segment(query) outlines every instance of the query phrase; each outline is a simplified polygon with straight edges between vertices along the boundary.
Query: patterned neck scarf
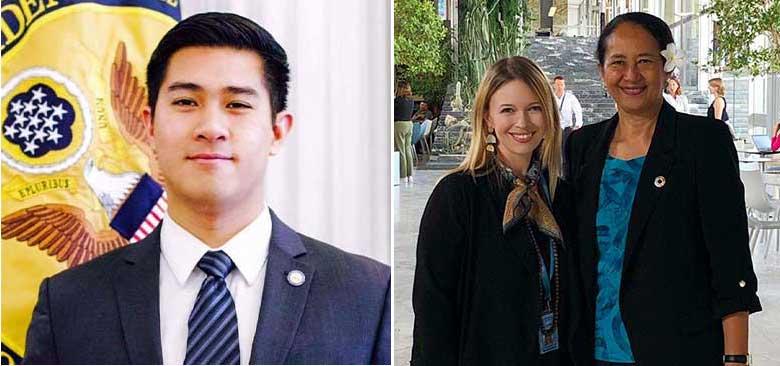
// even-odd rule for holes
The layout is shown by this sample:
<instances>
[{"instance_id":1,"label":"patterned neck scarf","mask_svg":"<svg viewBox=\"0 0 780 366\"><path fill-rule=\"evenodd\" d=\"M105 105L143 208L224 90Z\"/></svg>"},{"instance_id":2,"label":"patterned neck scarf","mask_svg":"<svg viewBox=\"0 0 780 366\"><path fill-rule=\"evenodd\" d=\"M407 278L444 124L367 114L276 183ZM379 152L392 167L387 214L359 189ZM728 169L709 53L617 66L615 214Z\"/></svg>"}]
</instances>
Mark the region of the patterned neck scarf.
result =
<instances>
[{"instance_id":1,"label":"patterned neck scarf","mask_svg":"<svg viewBox=\"0 0 780 366\"><path fill-rule=\"evenodd\" d=\"M555 219L549 206L549 196L546 191L545 180L541 173L539 153L534 154L526 174L522 177L518 177L495 156L500 175L505 179L512 182L513 188L508 196L503 217L503 230L505 234L517 224L526 218L537 226L542 233L562 243L561 231Z\"/></svg>"}]
</instances>

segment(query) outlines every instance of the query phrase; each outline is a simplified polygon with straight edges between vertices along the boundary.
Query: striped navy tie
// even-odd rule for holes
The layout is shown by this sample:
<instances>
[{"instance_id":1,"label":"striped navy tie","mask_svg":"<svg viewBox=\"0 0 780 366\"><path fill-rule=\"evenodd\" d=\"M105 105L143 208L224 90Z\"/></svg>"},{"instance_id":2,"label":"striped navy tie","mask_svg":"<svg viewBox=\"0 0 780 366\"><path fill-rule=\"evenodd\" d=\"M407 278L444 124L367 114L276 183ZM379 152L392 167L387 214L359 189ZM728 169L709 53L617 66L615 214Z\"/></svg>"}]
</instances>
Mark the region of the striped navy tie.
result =
<instances>
[{"instance_id":1,"label":"striped navy tie","mask_svg":"<svg viewBox=\"0 0 780 366\"><path fill-rule=\"evenodd\" d=\"M222 251L214 252L208 251L196 265L208 275L203 282L188 321L189 328L186 355L184 364L206 364L237 365L240 360L238 328L236 313L234 302L225 282L225 278L235 265L227 254Z\"/></svg>"}]
</instances>

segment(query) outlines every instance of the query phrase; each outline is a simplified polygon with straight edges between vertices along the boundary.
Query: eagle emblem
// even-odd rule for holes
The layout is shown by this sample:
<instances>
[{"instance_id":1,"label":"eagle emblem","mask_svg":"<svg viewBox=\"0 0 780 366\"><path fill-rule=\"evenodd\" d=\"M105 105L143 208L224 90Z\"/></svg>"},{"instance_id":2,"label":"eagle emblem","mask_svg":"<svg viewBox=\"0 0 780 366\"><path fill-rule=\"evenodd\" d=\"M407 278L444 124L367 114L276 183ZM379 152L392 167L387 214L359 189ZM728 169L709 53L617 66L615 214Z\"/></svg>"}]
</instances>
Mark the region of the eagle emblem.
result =
<instances>
[{"instance_id":1,"label":"eagle emblem","mask_svg":"<svg viewBox=\"0 0 780 366\"><path fill-rule=\"evenodd\" d=\"M92 226L85 218L84 213L81 209L74 206L61 204L45 204L34 206L15 212L2 218L2 239L14 239L25 242L30 246L36 246L61 262L67 262L68 267L73 267L88 261L111 250L118 248L127 244L127 240L123 238L116 232L112 230L95 231Z\"/></svg>"},{"instance_id":2,"label":"eagle emblem","mask_svg":"<svg viewBox=\"0 0 780 366\"><path fill-rule=\"evenodd\" d=\"M142 117L142 111L146 104L146 89L132 72L132 65L127 59L125 42L119 42L111 70L111 103L115 118L118 123L119 130L125 139L135 145L147 156L150 166L150 174L155 181L162 184L162 178L160 174L155 153L151 145L151 127L145 124Z\"/></svg>"},{"instance_id":3,"label":"eagle emblem","mask_svg":"<svg viewBox=\"0 0 780 366\"><path fill-rule=\"evenodd\" d=\"M16 211L2 218L2 238L24 242L41 250L72 267L86 262L111 250L127 245L129 241L113 229L96 230L86 218L83 209L67 204L41 204ZM162 184L162 178L159 171L155 152L151 145L150 127L144 123L142 116L143 109L146 105L146 89L134 74L132 64L128 61L125 43L120 41L117 47L110 74L111 105L118 129L122 136L147 156L150 166L150 175L157 183ZM117 174L100 169L91 157L85 165L82 174L90 190L96 195L108 218L112 219L119 209L124 204L139 181L141 174L128 172ZM38 96L31 93L54 94L43 86L36 85L30 92L30 101ZM11 127L15 128L11 120L4 123L4 133L16 135L16 131L8 132ZM19 144L28 142L20 139ZM19 112L24 117L22 108Z\"/></svg>"}]
</instances>

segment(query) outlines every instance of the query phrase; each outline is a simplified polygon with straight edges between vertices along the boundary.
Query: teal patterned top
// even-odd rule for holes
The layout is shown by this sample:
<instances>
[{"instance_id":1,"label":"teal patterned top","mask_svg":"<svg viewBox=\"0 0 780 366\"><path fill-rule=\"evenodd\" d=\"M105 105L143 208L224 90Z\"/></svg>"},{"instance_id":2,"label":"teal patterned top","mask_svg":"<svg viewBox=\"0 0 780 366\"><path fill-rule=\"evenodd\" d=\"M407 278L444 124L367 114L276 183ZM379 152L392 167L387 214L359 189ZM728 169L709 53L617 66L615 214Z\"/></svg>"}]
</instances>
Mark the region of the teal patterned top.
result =
<instances>
[{"instance_id":1,"label":"teal patterned top","mask_svg":"<svg viewBox=\"0 0 780 366\"><path fill-rule=\"evenodd\" d=\"M603 361L632 363L634 360L626 330L620 314L619 295L628 226L637 185L645 157L641 157L628 160L622 160L609 156L605 163L600 186L599 203L596 221L596 228L599 257L597 268L597 282L598 290L596 302L595 347L594 353L595 359Z\"/></svg>"}]
</instances>

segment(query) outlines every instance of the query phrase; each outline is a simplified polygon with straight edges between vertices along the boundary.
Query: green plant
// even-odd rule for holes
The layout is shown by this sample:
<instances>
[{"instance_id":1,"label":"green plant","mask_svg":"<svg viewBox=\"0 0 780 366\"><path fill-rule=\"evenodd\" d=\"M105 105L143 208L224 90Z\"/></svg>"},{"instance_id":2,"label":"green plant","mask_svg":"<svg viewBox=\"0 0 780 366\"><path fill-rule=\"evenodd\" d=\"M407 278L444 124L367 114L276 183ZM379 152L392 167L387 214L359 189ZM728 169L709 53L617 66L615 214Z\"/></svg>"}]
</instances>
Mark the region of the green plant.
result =
<instances>
[{"instance_id":1,"label":"green plant","mask_svg":"<svg viewBox=\"0 0 780 366\"><path fill-rule=\"evenodd\" d=\"M445 66L442 62L441 43L446 37L447 31L442 21L437 14L432 2L428 0L395 0L394 5L394 53L396 69L411 75L431 74L440 76L445 70Z\"/></svg>"},{"instance_id":2,"label":"green plant","mask_svg":"<svg viewBox=\"0 0 780 366\"><path fill-rule=\"evenodd\" d=\"M448 86L452 83L455 72L455 65L453 59L453 52L448 31L448 36L441 40L439 47L440 61L444 68L443 72L439 75L431 73L425 73L413 75L406 72L401 75L411 83L414 93L424 97L427 102L433 107L441 108L446 96Z\"/></svg>"},{"instance_id":3,"label":"green plant","mask_svg":"<svg viewBox=\"0 0 780 366\"><path fill-rule=\"evenodd\" d=\"M763 74L780 72L780 0L712 0L711 5L705 12L714 15L717 19L714 35L716 45L710 54L709 66L718 69L725 68L735 73L745 73L755 76ZM755 40L760 37L766 39L767 46L756 46Z\"/></svg>"},{"instance_id":4,"label":"green plant","mask_svg":"<svg viewBox=\"0 0 780 366\"><path fill-rule=\"evenodd\" d=\"M530 26L529 22L530 12L525 0L463 0L459 3L461 20L458 31L459 37L458 60L458 79L463 83L463 97L466 105L471 105L479 83L485 72L492 64L502 58L521 54L527 45L526 35Z\"/></svg>"}]
</instances>

